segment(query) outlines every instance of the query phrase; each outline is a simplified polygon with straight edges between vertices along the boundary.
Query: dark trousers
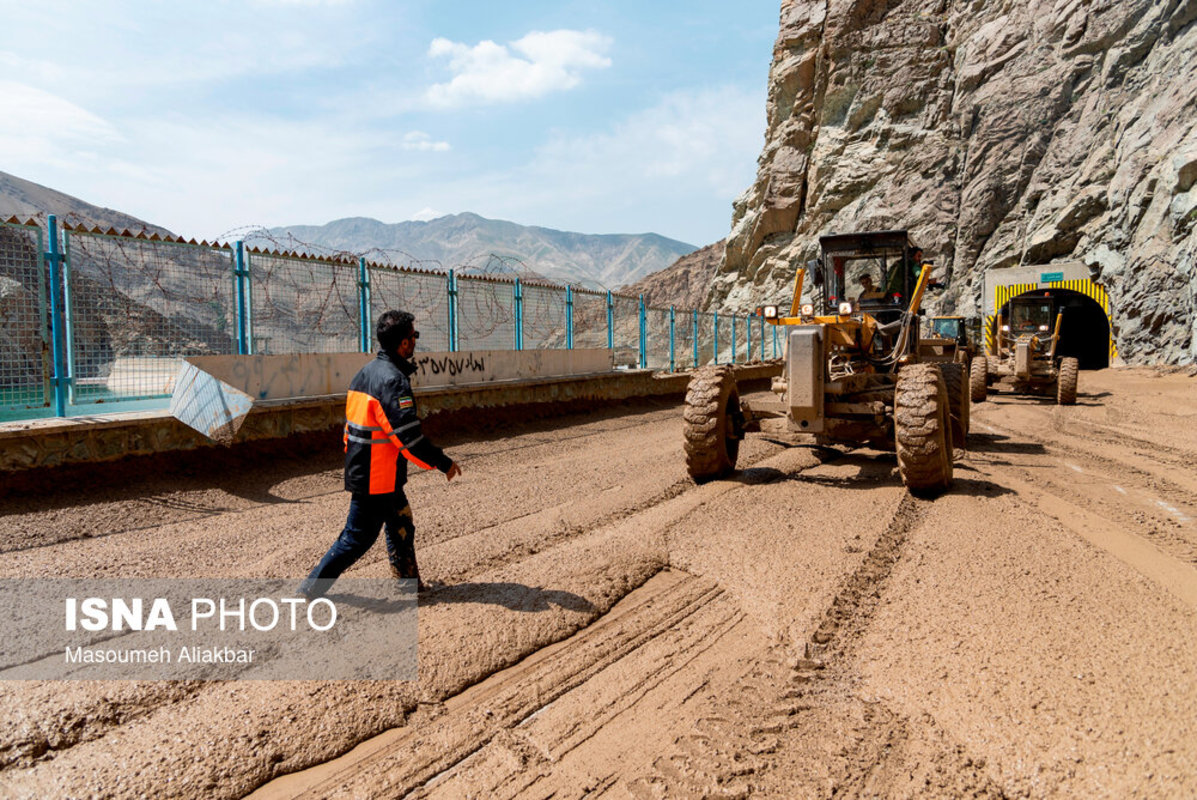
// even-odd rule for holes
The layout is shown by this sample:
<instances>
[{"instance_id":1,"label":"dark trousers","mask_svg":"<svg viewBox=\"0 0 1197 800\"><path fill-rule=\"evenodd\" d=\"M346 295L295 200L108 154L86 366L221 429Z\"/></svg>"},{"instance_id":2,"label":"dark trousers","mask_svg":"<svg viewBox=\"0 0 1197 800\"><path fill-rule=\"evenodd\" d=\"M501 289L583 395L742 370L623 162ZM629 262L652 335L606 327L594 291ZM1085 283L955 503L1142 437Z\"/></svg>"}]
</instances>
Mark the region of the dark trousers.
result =
<instances>
[{"instance_id":1,"label":"dark trousers","mask_svg":"<svg viewBox=\"0 0 1197 800\"><path fill-rule=\"evenodd\" d=\"M414 526L410 506L403 491L385 495L352 494L345 527L337 539L300 587L300 591L309 596L324 595L340 575L367 552L377 539L381 528L385 525L387 552L393 576L400 578L420 580L414 549Z\"/></svg>"}]
</instances>

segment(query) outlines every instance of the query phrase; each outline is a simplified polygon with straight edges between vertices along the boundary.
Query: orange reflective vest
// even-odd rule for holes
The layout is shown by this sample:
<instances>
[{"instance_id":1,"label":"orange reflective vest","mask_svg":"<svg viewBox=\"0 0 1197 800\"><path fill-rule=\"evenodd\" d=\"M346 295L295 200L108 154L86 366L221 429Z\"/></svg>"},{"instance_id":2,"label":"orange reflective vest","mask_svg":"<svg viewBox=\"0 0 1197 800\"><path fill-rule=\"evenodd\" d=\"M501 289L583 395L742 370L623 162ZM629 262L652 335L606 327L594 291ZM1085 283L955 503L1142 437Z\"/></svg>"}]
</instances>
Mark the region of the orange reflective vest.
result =
<instances>
[{"instance_id":1,"label":"orange reflective vest","mask_svg":"<svg viewBox=\"0 0 1197 800\"><path fill-rule=\"evenodd\" d=\"M345 487L347 491L369 494L384 494L398 492L406 481L408 460L424 469L437 468L446 473L453 462L423 435L409 377L415 370L415 365L399 356L380 351L375 359L364 366L352 380L347 395L344 435L345 451Z\"/></svg>"}]
</instances>

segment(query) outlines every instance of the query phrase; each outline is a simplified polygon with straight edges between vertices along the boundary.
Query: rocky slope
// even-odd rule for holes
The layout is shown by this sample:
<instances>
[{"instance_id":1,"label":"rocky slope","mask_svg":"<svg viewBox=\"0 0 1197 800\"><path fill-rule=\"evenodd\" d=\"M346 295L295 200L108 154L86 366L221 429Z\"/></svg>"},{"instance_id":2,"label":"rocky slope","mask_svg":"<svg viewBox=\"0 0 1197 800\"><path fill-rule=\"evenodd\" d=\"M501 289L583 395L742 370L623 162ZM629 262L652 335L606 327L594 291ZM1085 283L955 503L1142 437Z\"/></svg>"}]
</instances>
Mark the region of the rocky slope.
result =
<instances>
[{"instance_id":1,"label":"rocky slope","mask_svg":"<svg viewBox=\"0 0 1197 800\"><path fill-rule=\"evenodd\" d=\"M1131 362L1191 363L1197 358L1195 269L1197 198L1197 0L783 0L768 94L768 129L756 181L736 202L727 254L707 304L745 309L778 292L792 280L793 264L814 256L819 233L904 226L942 267L950 287L938 302L941 309L976 314L987 269L1081 259L1110 292L1118 350Z\"/></svg>"},{"instance_id":2,"label":"rocky slope","mask_svg":"<svg viewBox=\"0 0 1197 800\"><path fill-rule=\"evenodd\" d=\"M168 230L151 224L130 215L108 208L96 206L74 197L0 171L0 219L6 219L14 216L22 220L29 218L42 218L48 214L55 214L62 223L128 230L135 233L143 232L157 233L161 236L172 235Z\"/></svg>"},{"instance_id":3,"label":"rocky slope","mask_svg":"<svg viewBox=\"0 0 1197 800\"><path fill-rule=\"evenodd\" d=\"M623 293L644 296L646 306L657 308L664 308L672 305L680 309L700 308L710 289L712 281L725 257L726 241L720 241L683 256L668 267L645 277L635 283L620 289Z\"/></svg>"},{"instance_id":4,"label":"rocky slope","mask_svg":"<svg viewBox=\"0 0 1197 800\"><path fill-rule=\"evenodd\" d=\"M489 219L468 212L425 221L410 221L388 224L369 218L348 218L317 226L291 226L267 230L274 243L286 249L301 249L304 243L376 258L380 254L404 264L419 261L432 268L483 271L533 272L558 282L593 288L610 288L629 283L668 266L696 247L652 233L594 235L568 232Z\"/></svg>"}]
</instances>

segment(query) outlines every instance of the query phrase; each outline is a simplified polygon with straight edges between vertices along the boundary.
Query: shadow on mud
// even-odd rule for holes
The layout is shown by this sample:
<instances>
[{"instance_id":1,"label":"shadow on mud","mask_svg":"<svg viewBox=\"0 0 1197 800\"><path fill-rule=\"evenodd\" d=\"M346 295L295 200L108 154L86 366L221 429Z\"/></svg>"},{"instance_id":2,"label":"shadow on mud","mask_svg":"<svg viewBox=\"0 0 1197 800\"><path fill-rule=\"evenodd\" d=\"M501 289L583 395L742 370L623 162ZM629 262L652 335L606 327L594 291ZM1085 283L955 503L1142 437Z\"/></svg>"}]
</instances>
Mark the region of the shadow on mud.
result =
<instances>
[{"instance_id":1,"label":"shadow on mud","mask_svg":"<svg viewBox=\"0 0 1197 800\"><path fill-rule=\"evenodd\" d=\"M1030 455L1041 455L1047 452L1046 448L1040 443L1012 439L1006 436L998 434L986 434L970 433L968 438L969 450L975 452L991 454Z\"/></svg>"},{"instance_id":2,"label":"shadow on mud","mask_svg":"<svg viewBox=\"0 0 1197 800\"><path fill-rule=\"evenodd\" d=\"M947 494L975 497L994 497L1005 495L1018 494L1015 490L1000 485L984 479L963 478L958 474L963 467L958 463L955 468L956 475L954 479L952 487Z\"/></svg>"},{"instance_id":3,"label":"shadow on mud","mask_svg":"<svg viewBox=\"0 0 1197 800\"><path fill-rule=\"evenodd\" d=\"M597 609L589 600L570 592L533 587L511 582L468 582L435 588L420 595L419 602L421 606L449 603L470 603L500 605L510 610L534 613L546 611L555 606L566 610L593 614Z\"/></svg>"},{"instance_id":4,"label":"shadow on mud","mask_svg":"<svg viewBox=\"0 0 1197 800\"><path fill-rule=\"evenodd\" d=\"M882 486L900 485L901 481L897 471L895 456L891 453L860 451L843 452L832 448L821 448L821 464L833 464L840 466L856 467L857 472L853 475L838 475L834 476L814 475L803 472L784 476L785 480L833 488L854 489L870 489Z\"/></svg>"}]
</instances>

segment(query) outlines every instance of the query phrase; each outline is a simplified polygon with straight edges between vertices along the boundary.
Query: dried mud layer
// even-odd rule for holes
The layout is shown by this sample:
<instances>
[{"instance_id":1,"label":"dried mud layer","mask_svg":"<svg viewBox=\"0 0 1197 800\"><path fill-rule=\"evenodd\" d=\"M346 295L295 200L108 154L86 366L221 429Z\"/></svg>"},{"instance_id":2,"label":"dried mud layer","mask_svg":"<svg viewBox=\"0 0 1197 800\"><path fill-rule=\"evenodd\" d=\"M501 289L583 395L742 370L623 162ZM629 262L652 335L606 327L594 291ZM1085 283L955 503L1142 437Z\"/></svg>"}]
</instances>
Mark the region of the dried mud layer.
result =
<instances>
[{"instance_id":1,"label":"dried mud layer","mask_svg":"<svg viewBox=\"0 0 1197 800\"><path fill-rule=\"evenodd\" d=\"M416 474L410 484L423 577L445 585L420 598L420 678L412 682L9 682L0 687L0 796L9 797L617 797L1191 797L1197 795L1197 378L1184 372L1125 369L1083 373L1076 407L998 393L972 409L972 431L951 492L929 501L905 493L891 453L820 449L759 435L743 443L739 473L698 487L683 472L681 407L652 403L549 420L510 421L497 430L443 432L440 438L466 471L451 485L439 474ZM327 455L257 458L234 475L226 460L140 475L130 464L73 485L0 499L2 576L302 577L339 532L347 508L334 441ZM348 575L385 576L381 542Z\"/></svg>"}]
</instances>

